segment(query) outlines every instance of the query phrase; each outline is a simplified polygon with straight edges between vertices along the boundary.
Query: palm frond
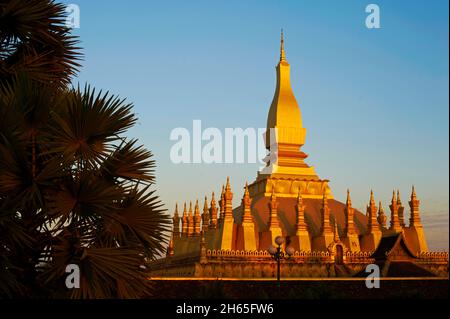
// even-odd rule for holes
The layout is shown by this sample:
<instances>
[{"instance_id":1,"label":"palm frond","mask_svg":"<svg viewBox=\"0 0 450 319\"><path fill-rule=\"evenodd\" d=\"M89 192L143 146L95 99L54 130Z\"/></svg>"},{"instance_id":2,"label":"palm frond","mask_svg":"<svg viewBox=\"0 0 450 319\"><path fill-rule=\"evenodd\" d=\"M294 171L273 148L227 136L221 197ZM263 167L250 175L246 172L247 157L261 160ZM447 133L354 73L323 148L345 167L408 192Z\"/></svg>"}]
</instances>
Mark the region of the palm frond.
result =
<instances>
[{"instance_id":1,"label":"palm frond","mask_svg":"<svg viewBox=\"0 0 450 319\"><path fill-rule=\"evenodd\" d=\"M7 81L17 73L25 72L38 82L53 83L60 87L69 83L71 78L77 71L80 66L78 62L81 58L76 37L70 35L70 31L66 25L66 19L65 6L49 0L32 0L26 1L18 0L0 1L0 80Z\"/></svg>"},{"instance_id":2,"label":"palm frond","mask_svg":"<svg viewBox=\"0 0 450 319\"><path fill-rule=\"evenodd\" d=\"M66 106L60 113L54 112L53 115L54 123L49 133L53 138L50 147L51 152L61 154L69 162L80 159L88 163L100 163L111 150L111 143L115 142L119 140L118 135L124 132L133 125L137 120L131 112L132 104L124 104L124 101L107 93L103 94L100 91L97 95L94 88L91 90L87 85L85 91L75 90L71 91L66 97Z\"/></svg>"},{"instance_id":3,"label":"palm frond","mask_svg":"<svg viewBox=\"0 0 450 319\"><path fill-rule=\"evenodd\" d=\"M132 140L122 144L108 157L105 160L102 164L100 169L102 175L111 179L122 178L131 181L145 181L150 183L154 181L154 174L155 162L151 160L152 154L142 146L135 147L136 140Z\"/></svg>"}]
</instances>

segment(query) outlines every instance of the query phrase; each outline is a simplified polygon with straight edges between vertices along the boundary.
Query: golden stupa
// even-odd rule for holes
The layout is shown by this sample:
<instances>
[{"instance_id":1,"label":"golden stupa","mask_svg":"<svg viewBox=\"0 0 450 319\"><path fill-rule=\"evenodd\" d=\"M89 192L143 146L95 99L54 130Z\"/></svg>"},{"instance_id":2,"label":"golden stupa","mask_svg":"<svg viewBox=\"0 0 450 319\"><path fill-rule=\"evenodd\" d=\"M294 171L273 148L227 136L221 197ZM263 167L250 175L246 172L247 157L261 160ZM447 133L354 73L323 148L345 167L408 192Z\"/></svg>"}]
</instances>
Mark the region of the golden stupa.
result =
<instances>
[{"instance_id":1,"label":"golden stupa","mask_svg":"<svg viewBox=\"0 0 450 319\"><path fill-rule=\"evenodd\" d=\"M150 277L244 278L272 278L276 271L275 261L267 250L278 235L285 238L284 248L292 247L295 252L291 257L283 260L283 277L315 277L358 276L368 264L378 263L382 268L382 276L404 271L424 276L448 276L448 253L429 253L419 213L419 202L413 187L409 203L411 217L407 225L399 192L394 193L389 207L391 212L390 225L386 225L386 218L381 202L377 206L372 191L365 215L352 206L349 190L345 203L335 200L329 187L327 179L319 179L313 167L304 163L307 156L301 149L305 142L306 130L303 126L301 112L290 83L290 66L286 58L282 32L281 39L280 57L277 67L277 84L273 100L269 110L267 121L266 147L269 151L266 168L259 172L255 181L245 187L241 205L233 209L232 204L233 194L229 178L216 201L213 191L210 200L205 198L201 212L199 202L184 204L180 212L177 203L173 218L173 230L166 257L149 264Z\"/></svg>"}]
</instances>

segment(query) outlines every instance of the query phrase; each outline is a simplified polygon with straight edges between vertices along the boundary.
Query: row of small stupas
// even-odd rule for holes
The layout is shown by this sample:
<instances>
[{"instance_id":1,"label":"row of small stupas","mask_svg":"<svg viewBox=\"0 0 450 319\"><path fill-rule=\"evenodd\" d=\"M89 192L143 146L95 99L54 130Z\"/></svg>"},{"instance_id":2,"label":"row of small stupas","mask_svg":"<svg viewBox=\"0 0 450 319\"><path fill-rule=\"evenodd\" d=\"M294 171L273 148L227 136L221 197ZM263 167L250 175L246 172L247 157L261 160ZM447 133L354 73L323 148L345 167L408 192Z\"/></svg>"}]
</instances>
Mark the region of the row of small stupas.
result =
<instances>
[{"instance_id":1,"label":"row of small stupas","mask_svg":"<svg viewBox=\"0 0 450 319\"><path fill-rule=\"evenodd\" d=\"M399 191L394 191L390 205L390 225L387 227L387 217L380 201L377 208L373 192L370 193L370 198L366 213L366 224L361 224L364 220L363 216L355 220L355 210L352 206L349 190L344 208L344 222L340 228L337 222L338 217L331 211L326 193L321 201L320 216L320 225L313 225L313 219L308 212L308 207L299 192L294 205L296 222L291 226L279 214L279 202L274 191L270 197L270 201L267 206L267 218L260 223L256 223L251 206L252 201L246 184L240 208L233 211L231 203L233 196L228 178L226 185L222 190L218 208L213 192L209 207L206 196L201 213L198 199L193 207L191 201L188 210L185 202L181 216L176 205L173 220L173 235L167 251L168 256L188 254L195 251L189 243L191 237L204 236L208 249L225 250L267 250L277 236L289 237L289 245L300 251L328 251L334 242L339 239L349 251L375 251L382 237L403 232L412 249L416 253L427 252L427 248L419 213L419 203L413 186L409 204L410 211L409 226L405 222L405 208L401 201Z\"/></svg>"},{"instance_id":2,"label":"row of small stupas","mask_svg":"<svg viewBox=\"0 0 450 319\"><path fill-rule=\"evenodd\" d=\"M150 276L189 277L208 277L261 278L274 276L275 267L273 259L267 251L278 235L286 237L285 246L290 246L296 251L290 260L283 261L283 276L300 277L354 276L369 264L377 262L383 265L383 274L388 274L394 263L401 267L406 262L416 270L407 273L421 276L421 272L442 276L448 275L448 253L428 253L425 237L419 214L419 202L413 189L409 203L410 211L409 225L405 221L405 216L399 193L394 194L390 205L391 217L389 228L386 223L387 219L381 204L377 207L372 192L366 214L360 212L352 206L349 192L345 203L335 200L328 184L329 180L319 178L313 167L304 162L307 156L301 149L305 142L306 130L303 126L300 108L293 93L290 81L290 66L286 59L282 34L279 63L276 68L277 74L276 90L267 116L267 132L265 142L268 153L265 169L259 172L254 182L245 187L241 205L233 209L232 204L233 193L228 179L222 190L218 208L213 193L209 206L206 197L201 214L199 203L184 205L181 217L177 205L174 216L173 232L167 252L167 257L150 264ZM406 274L405 270L397 271Z\"/></svg>"}]
</instances>

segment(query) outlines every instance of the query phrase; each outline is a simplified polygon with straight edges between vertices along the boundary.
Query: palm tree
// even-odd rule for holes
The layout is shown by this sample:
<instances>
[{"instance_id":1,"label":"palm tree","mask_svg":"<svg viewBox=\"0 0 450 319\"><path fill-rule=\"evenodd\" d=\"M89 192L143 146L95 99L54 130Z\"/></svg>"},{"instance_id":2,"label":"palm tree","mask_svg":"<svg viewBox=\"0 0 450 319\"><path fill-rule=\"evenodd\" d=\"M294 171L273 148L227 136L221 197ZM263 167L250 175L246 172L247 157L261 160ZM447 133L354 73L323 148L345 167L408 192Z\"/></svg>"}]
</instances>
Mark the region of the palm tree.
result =
<instances>
[{"instance_id":1,"label":"palm tree","mask_svg":"<svg viewBox=\"0 0 450 319\"><path fill-rule=\"evenodd\" d=\"M19 5L17 1L0 2L0 46L10 48L6 42L16 43L16 48L0 55L0 273L0 296L96 298L139 298L151 294L151 287L146 277L146 263L162 253L167 239L164 234L169 230L170 220L154 191L154 163L151 153L136 141L127 139L124 134L136 123L131 104L108 93L97 92L89 87L71 89L64 86L75 71L76 64L72 58L65 59L75 40L64 33L61 51L69 50L62 56L50 50L48 55L55 54L55 59L45 57L61 71L48 77L43 64L21 63L21 59L12 59L14 50L38 53L33 41L23 40L54 34L48 23L40 25L35 20L47 15L49 21L63 21L62 6L49 1L30 1L30 6L37 11ZM65 286L66 268L70 264L79 265L81 277L80 289L70 290ZM5 36L10 30L25 30L26 37ZM9 26L7 17L22 17Z\"/></svg>"}]
</instances>

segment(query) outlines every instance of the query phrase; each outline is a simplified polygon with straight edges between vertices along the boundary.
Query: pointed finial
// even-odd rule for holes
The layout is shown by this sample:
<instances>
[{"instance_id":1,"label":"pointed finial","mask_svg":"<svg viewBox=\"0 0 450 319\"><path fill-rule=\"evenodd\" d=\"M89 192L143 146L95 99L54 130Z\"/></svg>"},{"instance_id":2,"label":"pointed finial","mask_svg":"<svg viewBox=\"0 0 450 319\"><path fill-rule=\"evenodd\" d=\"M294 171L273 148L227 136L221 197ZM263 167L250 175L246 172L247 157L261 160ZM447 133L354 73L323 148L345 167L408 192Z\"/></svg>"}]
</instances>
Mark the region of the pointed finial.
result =
<instances>
[{"instance_id":1,"label":"pointed finial","mask_svg":"<svg viewBox=\"0 0 450 319\"><path fill-rule=\"evenodd\" d=\"M395 190L393 190L392 201L393 204L395 202L396 204L396 195Z\"/></svg>"},{"instance_id":2,"label":"pointed finial","mask_svg":"<svg viewBox=\"0 0 450 319\"><path fill-rule=\"evenodd\" d=\"M187 212L186 203L187 202L184 202L183 215L184 216L185 216Z\"/></svg>"},{"instance_id":3,"label":"pointed finial","mask_svg":"<svg viewBox=\"0 0 450 319\"><path fill-rule=\"evenodd\" d=\"M230 190L231 186L230 188L230 180L228 175L225 189L228 190Z\"/></svg>"},{"instance_id":4,"label":"pointed finial","mask_svg":"<svg viewBox=\"0 0 450 319\"><path fill-rule=\"evenodd\" d=\"M280 50L280 62L282 61L286 61L284 46L284 36L283 29L281 29L281 33Z\"/></svg>"},{"instance_id":5,"label":"pointed finial","mask_svg":"<svg viewBox=\"0 0 450 319\"><path fill-rule=\"evenodd\" d=\"M189 214L192 214L192 201L190 201L189 210Z\"/></svg>"},{"instance_id":6,"label":"pointed finial","mask_svg":"<svg viewBox=\"0 0 450 319\"><path fill-rule=\"evenodd\" d=\"M175 213L177 216L178 214L178 202L176 202Z\"/></svg>"},{"instance_id":7,"label":"pointed finial","mask_svg":"<svg viewBox=\"0 0 450 319\"><path fill-rule=\"evenodd\" d=\"M281 50L285 49L284 48L284 37L283 28L281 28Z\"/></svg>"},{"instance_id":8,"label":"pointed finial","mask_svg":"<svg viewBox=\"0 0 450 319\"><path fill-rule=\"evenodd\" d=\"M369 206L376 206L374 195L373 189L372 191L371 189L370 196Z\"/></svg>"},{"instance_id":9,"label":"pointed finial","mask_svg":"<svg viewBox=\"0 0 450 319\"><path fill-rule=\"evenodd\" d=\"M339 241L340 240L338 230L338 224L336 218L334 224L335 225L334 234L334 238L335 242Z\"/></svg>"},{"instance_id":10,"label":"pointed finial","mask_svg":"<svg viewBox=\"0 0 450 319\"><path fill-rule=\"evenodd\" d=\"M412 185L412 189L411 198L416 198L416 194L414 185Z\"/></svg>"},{"instance_id":11,"label":"pointed finial","mask_svg":"<svg viewBox=\"0 0 450 319\"><path fill-rule=\"evenodd\" d=\"M350 191L351 190L347 189L347 197L346 202L347 206L351 206L352 202L351 203Z\"/></svg>"},{"instance_id":12,"label":"pointed finial","mask_svg":"<svg viewBox=\"0 0 450 319\"><path fill-rule=\"evenodd\" d=\"M402 203L401 204L400 193L398 189L397 192L397 203L400 207Z\"/></svg>"},{"instance_id":13,"label":"pointed finial","mask_svg":"<svg viewBox=\"0 0 450 319\"><path fill-rule=\"evenodd\" d=\"M386 221L387 219L384 213L384 210L382 206L382 202L380 200L379 202L378 213L377 220L380 225L384 228L386 225Z\"/></svg>"},{"instance_id":14,"label":"pointed finial","mask_svg":"<svg viewBox=\"0 0 450 319\"><path fill-rule=\"evenodd\" d=\"M250 196L249 195L248 184L246 181L244 195L246 197Z\"/></svg>"}]
</instances>

